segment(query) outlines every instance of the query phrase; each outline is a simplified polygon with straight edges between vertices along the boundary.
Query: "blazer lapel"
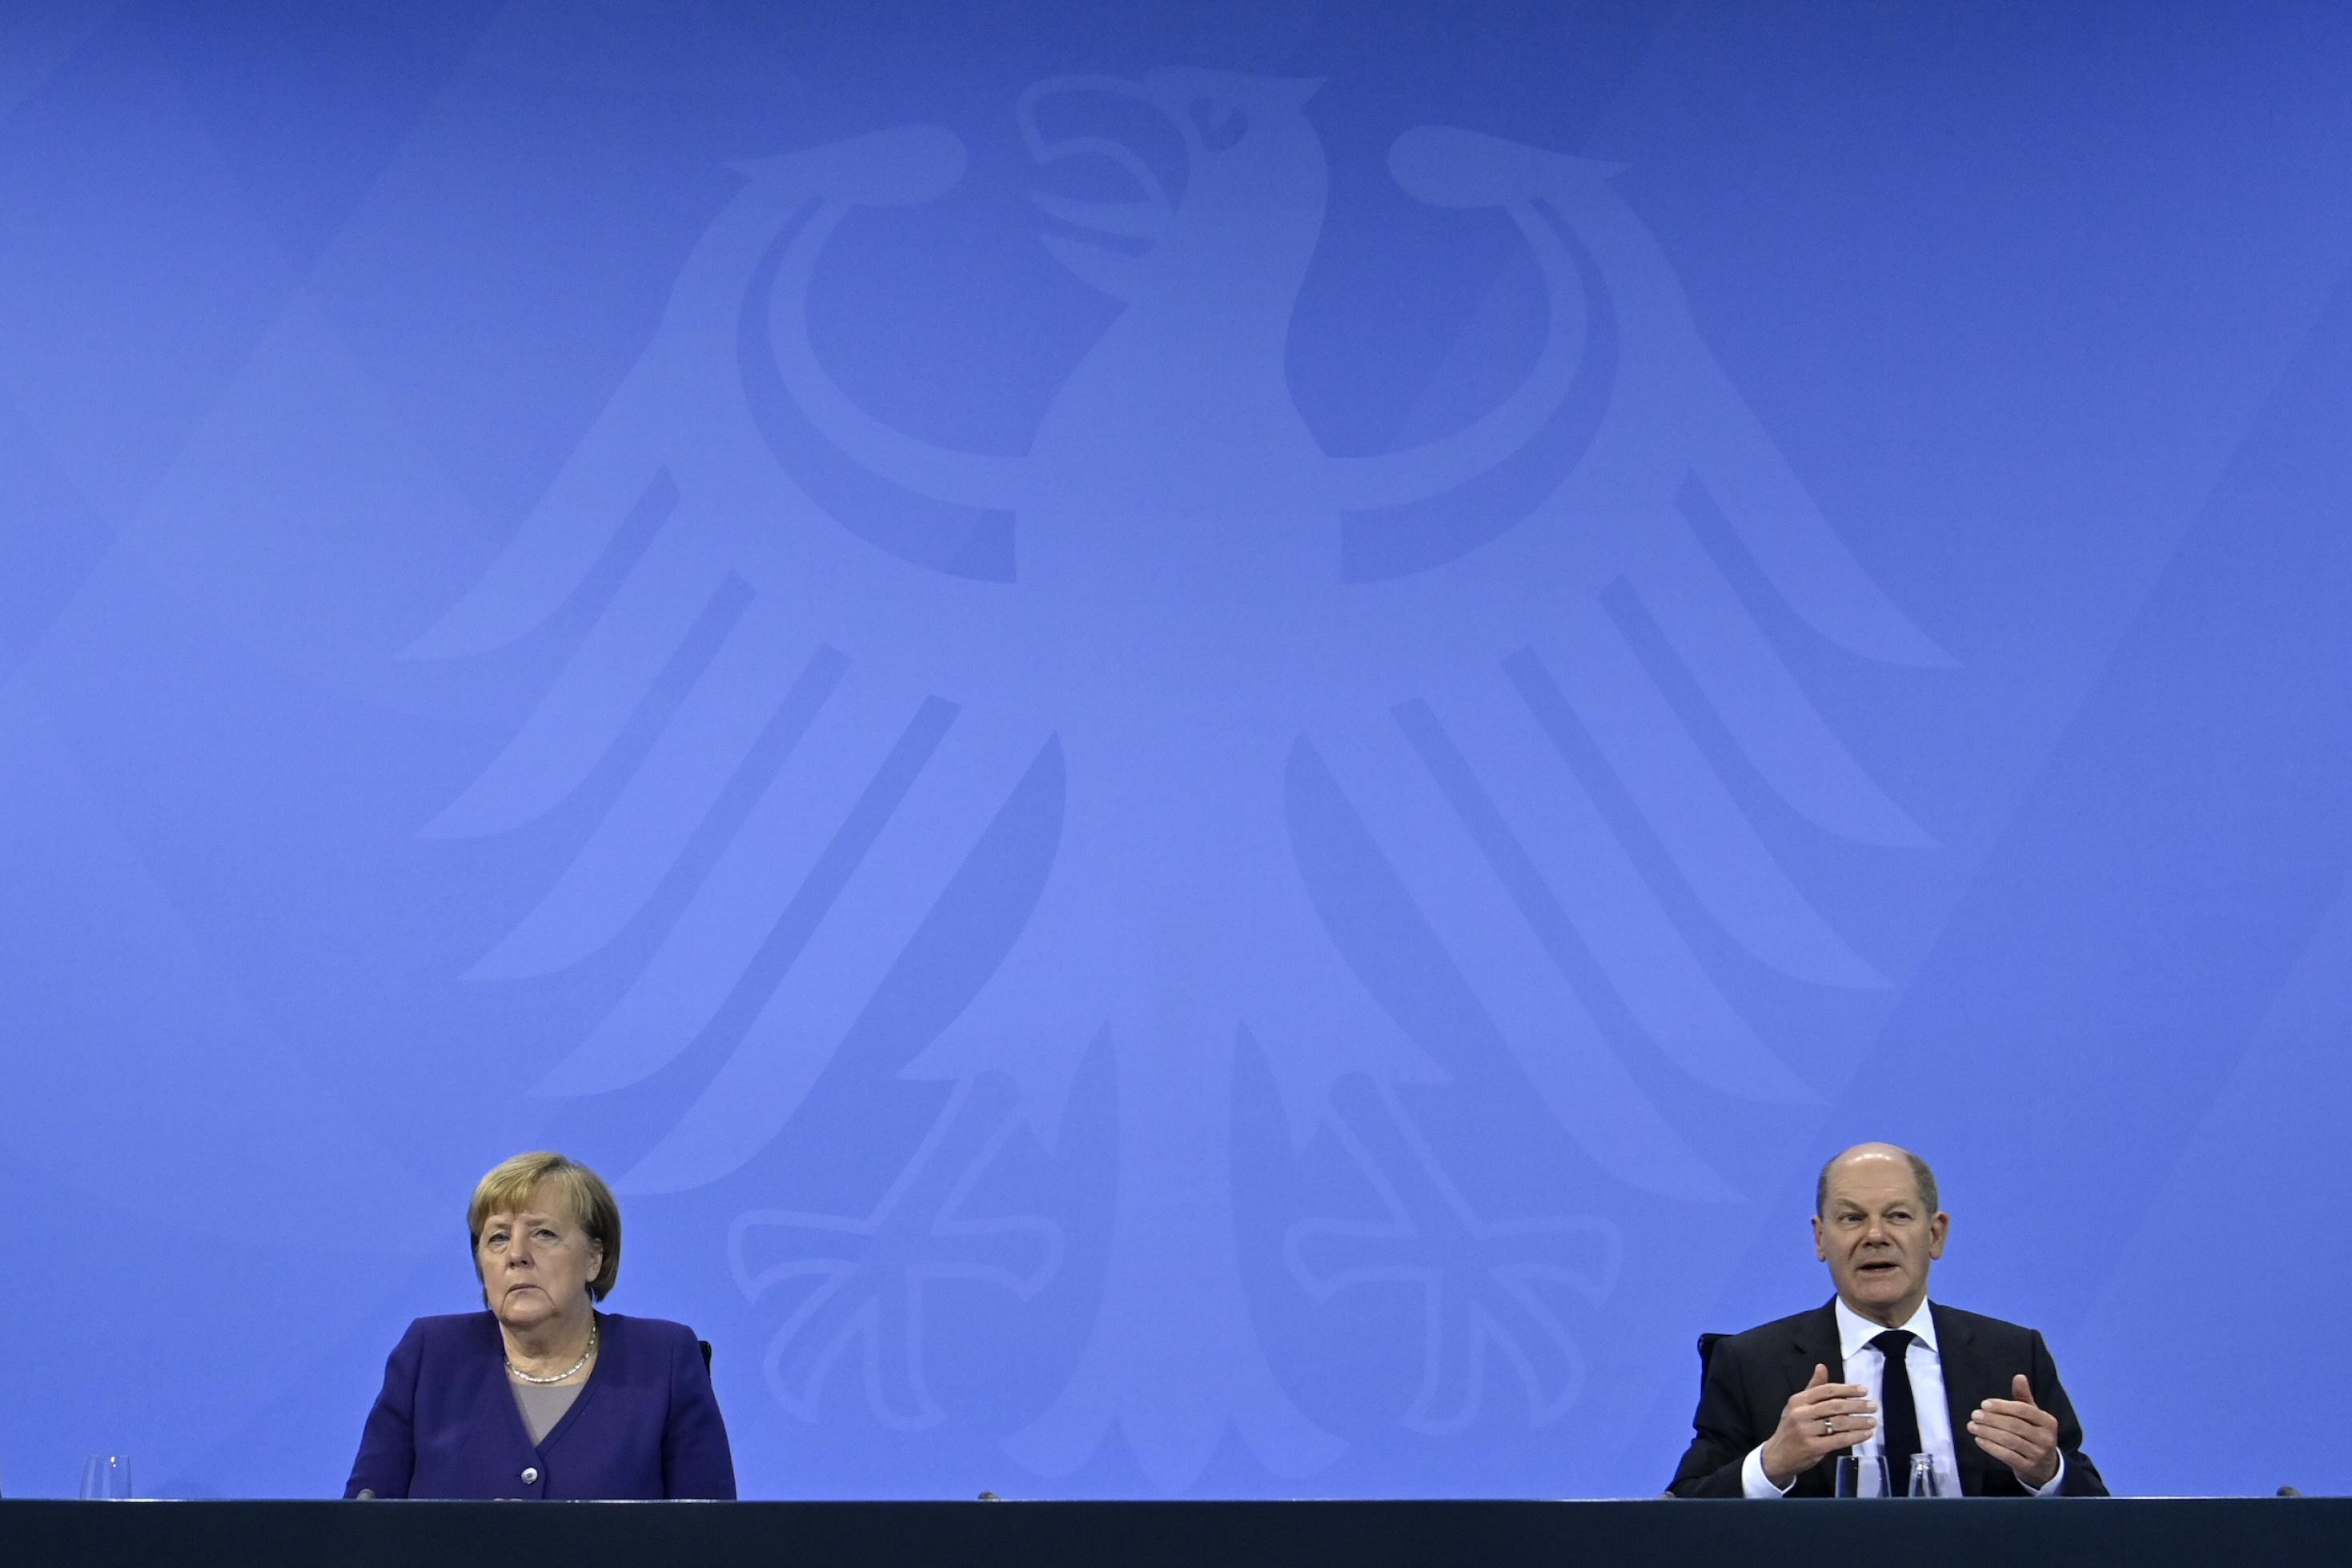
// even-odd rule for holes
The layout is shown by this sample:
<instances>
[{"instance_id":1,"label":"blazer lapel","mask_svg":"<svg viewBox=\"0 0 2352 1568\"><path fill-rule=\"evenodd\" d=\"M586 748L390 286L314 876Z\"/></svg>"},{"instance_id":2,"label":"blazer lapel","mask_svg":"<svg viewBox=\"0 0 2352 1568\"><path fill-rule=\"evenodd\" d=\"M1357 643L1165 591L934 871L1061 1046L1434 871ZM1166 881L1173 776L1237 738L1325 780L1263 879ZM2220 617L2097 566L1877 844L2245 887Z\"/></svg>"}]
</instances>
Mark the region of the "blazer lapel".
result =
<instances>
[{"instance_id":1,"label":"blazer lapel","mask_svg":"<svg viewBox=\"0 0 2352 1568\"><path fill-rule=\"evenodd\" d=\"M532 1442L520 1401L505 1371L505 1352L502 1339L496 1340L497 1371L494 1401L504 1408L512 1437L530 1453L543 1457L572 1427L584 1406L588 1405L600 1383L594 1372L604 1370L613 1359L611 1318L599 1312L600 1345L597 1365L562 1415L537 1443Z\"/></svg>"},{"instance_id":2,"label":"blazer lapel","mask_svg":"<svg viewBox=\"0 0 2352 1568\"><path fill-rule=\"evenodd\" d=\"M570 1406L536 1447L543 1455L569 1432L585 1407L590 1406L601 1385L611 1382L620 1374L615 1370L611 1376L600 1377L598 1374L606 1372L616 1360L625 1359L625 1352L615 1354L614 1340L625 1336L615 1335L613 1316L596 1313L600 1341L597 1364Z\"/></svg>"},{"instance_id":3,"label":"blazer lapel","mask_svg":"<svg viewBox=\"0 0 2352 1568\"><path fill-rule=\"evenodd\" d=\"M1826 1366L1830 1383L1844 1382L1842 1350L1832 1301L1798 1319L1790 1342L1793 1377L1790 1385L1791 1392L1803 1388L1810 1380L1814 1364ZM1830 1456L1799 1477L1791 1495L1829 1496L1833 1490L1833 1456Z\"/></svg>"},{"instance_id":4,"label":"blazer lapel","mask_svg":"<svg viewBox=\"0 0 2352 1568\"><path fill-rule=\"evenodd\" d=\"M1968 1420L1983 1400L2003 1391L1991 1387L1992 1375L1973 1344L1973 1333L1942 1307L1931 1302L1955 1457L1959 1471L1960 1490L1964 1496L1987 1496L1992 1461L1969 1433Z\"/></svg>"}]
</instances>

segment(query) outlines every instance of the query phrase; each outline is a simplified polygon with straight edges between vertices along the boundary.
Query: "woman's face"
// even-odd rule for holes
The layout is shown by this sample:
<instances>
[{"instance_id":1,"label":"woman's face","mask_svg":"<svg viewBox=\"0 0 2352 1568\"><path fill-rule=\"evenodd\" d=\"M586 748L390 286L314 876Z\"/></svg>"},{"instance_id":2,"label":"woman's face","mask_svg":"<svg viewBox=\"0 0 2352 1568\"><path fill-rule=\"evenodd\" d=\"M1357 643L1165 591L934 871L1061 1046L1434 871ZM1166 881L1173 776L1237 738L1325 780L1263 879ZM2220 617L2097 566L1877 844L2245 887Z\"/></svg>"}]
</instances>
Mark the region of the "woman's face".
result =
<instances>
[{"instance_id":1,"label":"woman's face","mask_svg":"<svg viewBox=\"0 0 2352 1568\"><path fill-rule=\"evenodd\" d=\"M488 1304L499 1320L513 1329L529 1329L592 1307L586 1288L602 1266L603 1248L589 1238L552 1184L541 1184L519 1212L497 1211L485 1218L477 1245L477 1260Z\"/></svg>"}]
</instances>

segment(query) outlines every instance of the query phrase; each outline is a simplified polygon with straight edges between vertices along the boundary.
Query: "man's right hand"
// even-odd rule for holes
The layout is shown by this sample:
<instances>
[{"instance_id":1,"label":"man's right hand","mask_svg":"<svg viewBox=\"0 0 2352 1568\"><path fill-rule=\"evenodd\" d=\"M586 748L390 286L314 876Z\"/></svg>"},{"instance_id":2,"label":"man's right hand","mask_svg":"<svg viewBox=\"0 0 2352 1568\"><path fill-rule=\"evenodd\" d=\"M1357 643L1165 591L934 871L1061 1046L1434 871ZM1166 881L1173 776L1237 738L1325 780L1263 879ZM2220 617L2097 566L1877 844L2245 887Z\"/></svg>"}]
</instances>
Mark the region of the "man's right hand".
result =
<instances>
[{"instance_id":1,"label":"man's right hand","mask_svg":"<svg viewBox=\"0 0 2352 1568\"><path fill-rule=\"evenodd\" d=\"M1776 1431L1764 1446L1760 1460L1766 1477L1775 1487L1785 1490L1794 1479L1829 1455L1852 1448L1868 1438L1876 1430L1875 1404L1866 1397L1867 1389L1862 1385L1829 1383L1826 1364L1817 1364L1806 1386L1788 1399Z\"/></svg>"}]
</instances>

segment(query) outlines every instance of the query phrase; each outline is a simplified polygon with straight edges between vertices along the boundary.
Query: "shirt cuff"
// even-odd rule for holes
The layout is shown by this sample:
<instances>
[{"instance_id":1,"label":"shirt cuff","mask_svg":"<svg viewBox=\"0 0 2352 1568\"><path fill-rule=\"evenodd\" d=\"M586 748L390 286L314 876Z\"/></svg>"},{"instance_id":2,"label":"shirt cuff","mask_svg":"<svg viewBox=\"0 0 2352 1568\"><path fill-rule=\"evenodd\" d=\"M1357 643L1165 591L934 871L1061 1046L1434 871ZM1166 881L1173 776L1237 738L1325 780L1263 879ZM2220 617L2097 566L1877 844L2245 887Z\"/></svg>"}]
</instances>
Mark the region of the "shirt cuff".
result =
<instances>
[{"instance_id":1,"label":"shirt cuff","mask_svg":"<svg viewBox=\"0 0 2352 1568\"><path fill-rule=\"evenodd\" d=\"M1751 1499L1774 1499L1785 1496L1790 1488L1774 1486L1764 1472L1761 1456L1764 1446L1760 1445L1747 1455L1741 1468L1743 1496ZM1795 1478L1789 1484L1793 1487Z\"/></svg>"},{"instance_id":2,"label":"shirt cuff","mask_svg":"<svg viewBox=\"0 0 2352 1568\"><path fill-rule=\"evenodd\" d=\"M2063 1451L2058 1456L2059 1461L2057 1469L2049 1482L2032 1491L2032 1496L2042 1497L2057 1495L2063 1484L2065 1474L2065 1462Z\"/></svg>"}]
</instances>

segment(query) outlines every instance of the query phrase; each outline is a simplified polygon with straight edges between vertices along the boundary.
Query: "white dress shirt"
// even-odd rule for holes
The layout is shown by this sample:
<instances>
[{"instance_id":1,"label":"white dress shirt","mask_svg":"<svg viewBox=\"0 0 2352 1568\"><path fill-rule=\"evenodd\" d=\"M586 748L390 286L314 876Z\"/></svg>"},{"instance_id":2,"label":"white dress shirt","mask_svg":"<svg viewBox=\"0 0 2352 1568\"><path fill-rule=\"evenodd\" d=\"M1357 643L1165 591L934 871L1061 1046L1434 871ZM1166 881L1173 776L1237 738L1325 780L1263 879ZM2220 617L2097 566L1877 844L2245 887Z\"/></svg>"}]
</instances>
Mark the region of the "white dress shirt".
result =
<instances>
[{"instance_id":1,"label":"white dress shirt","mask_svg":"<svg viewBox=\"0 0 2352 1568\"><path fill-rule=\"evenodd\" d=\"M1929 1304L1924 1300L1909 1320L1898 1326L1915 1335L1906 1349L1906 1369L1913 1393L1921 1451L1932 1456L1946 1495L1959 1496L1957 1459L1935 1324ZM1861 1385L1884 1418L1883 1383L1886 1356L1870 1343L1885 1328L1856 1313L1840 1297L1833 1305L1840 1338L1844 1383ZM1764 1474L1761 1444L1742 1461L1743 1493L1748 1498L1768 1499L1786 1495L1787 1488L1775 1487ZM1849 1451L1860 1457L1884 1454L1884 1429L1874 1429L1870 1437ZM2034 1490L2036 1496L2054 1495L2063 1479L2064 1461L2062 1452L2057 1471L2046 1485ZM1891 1483L1900 1488L1906 1477L1891 1477Z\"/></svg>"}]
</instances>

